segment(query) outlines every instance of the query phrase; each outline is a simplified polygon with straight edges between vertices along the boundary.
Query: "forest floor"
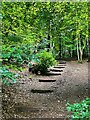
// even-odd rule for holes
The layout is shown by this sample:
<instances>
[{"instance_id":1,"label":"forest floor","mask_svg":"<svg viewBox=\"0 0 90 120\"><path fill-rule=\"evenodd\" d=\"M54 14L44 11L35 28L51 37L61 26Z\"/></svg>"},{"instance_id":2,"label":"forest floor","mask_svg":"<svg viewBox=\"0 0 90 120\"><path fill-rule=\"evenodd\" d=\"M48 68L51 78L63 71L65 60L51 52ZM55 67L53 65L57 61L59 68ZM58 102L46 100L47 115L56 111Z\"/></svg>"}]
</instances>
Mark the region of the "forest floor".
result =
<instances>
[{"instance_id":1,"label":"forest floor","mask_svg":"<svg viewBox=\"0 0 90 120\"><path fill-rule=\"evenodd\" d=\"M14 104L15 102L14 110L13 114L10 116L12 116L10 120L15 120L12 118L18 118L17 120L20 118L27 120L24 118L67 118L69 114L66 109L66 104L67 102L72 103L80 102L82 100L87 96L88 96L88 63L85 61L83 61L83 64L76 63L78 62L76 61L67 61L66 64L65 68L63 68L63 72L61 72L61 75L47 76L38 75L32 74L28 71L28 68L21 72L18 72L21 76L20 80L17 81L16 94L14 94ZM39 93L31 92L31 90L50 90L53 92ZM39 82L39 79L54 79L57 81L53 82Z\"/></svg>"}]
</instances>

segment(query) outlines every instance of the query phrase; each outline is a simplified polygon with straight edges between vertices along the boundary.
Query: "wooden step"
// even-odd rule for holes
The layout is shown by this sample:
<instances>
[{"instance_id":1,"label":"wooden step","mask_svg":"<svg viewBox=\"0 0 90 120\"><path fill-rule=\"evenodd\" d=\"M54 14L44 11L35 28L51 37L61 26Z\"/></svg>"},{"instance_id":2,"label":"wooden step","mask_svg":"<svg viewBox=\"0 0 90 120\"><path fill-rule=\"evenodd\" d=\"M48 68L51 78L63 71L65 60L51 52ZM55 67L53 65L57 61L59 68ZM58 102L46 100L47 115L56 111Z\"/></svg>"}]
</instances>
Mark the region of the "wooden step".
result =
<instances>
[{"instance_id":1,"label":"wooden step","mask_svg":"<svg viewBox=\"0 0 90 120\"><path fill-rule=\"evenodd\" d=\"M54 91L52 90L47 90L49 89L44 90L32 89L31 92L34 93L52 93Z\"/></svg>"},{"instance_id":2,"label":"wooden step","mask_svg":"<svg viewBox=\"0 0 90 120\"><path fill-rule=\"evenodd\" d=\"M51 71L46 74L48 75L61 75L61 73L59 72L55 72Z\"/></svg>"},{"instance_id":3,"label":"wooden step","mask_svg":"<svg viewBox=\"0 0 90 120\"><path fill-rule=\"evenodd\" d=\"M66 66L66 64L60 64L59 62L58 66Z\"/></svg>"},{"instance_id":4,"label":"wooden step","mask_svg":"<svg viewBox=\"0 0 90 120\"><path fill-rule=\"evenodd\" d=\"M51 68L48 70L58 72L62 72L63 70L55 68Z\"/></svg>"},{"instance_id":5,"label":"wooden step","mask_svg":"<svg viewBox=\"0 0 90 120\"><path fill-rule=\"evenodd\" d=\"M59 61L60 64L66 64L66 61Z\"/></svg>"},{"instance_id":6,"label":"wooden step","mask_svg":"<svg viewBox=\"0 0 90 120\"><path fill-rule=\"evenodd\" d=\"M53 79L49 79L45 78L47 79L39 79L39 82L55 82L57 80Z\"/></svg>"},{"instance_id":7,"label":"wooden step","mask_svg":"<svg viewBox=\"0 0 90 120\"><path fill-rule=\"evenodd\" d=\"M24 113L27 112L25 113L30 112L39 112L41 110L38 108L32 108L28 106L15 106L15 110L17 113L24 112Z\"/></svg>"},{"instance_id":8,"label":"wooden step","mask_svg":"<svg viewBox=\"0 0 90 120\"><path fill-rule=\"evenodd\" d=\"M14 117L7 119L5 120L30 120L32 119L27 117L23 118L12 118Z\"/></svg>"},{"instance_id":9,"label":"wooden step","mask_svg":"<svg viewBox=\"0 0 90 120\"><path fill-rule=\"evenodd\" d=\"M54 68L65 68L65 66L54 66Z\"/></svg>"}]
</instances>

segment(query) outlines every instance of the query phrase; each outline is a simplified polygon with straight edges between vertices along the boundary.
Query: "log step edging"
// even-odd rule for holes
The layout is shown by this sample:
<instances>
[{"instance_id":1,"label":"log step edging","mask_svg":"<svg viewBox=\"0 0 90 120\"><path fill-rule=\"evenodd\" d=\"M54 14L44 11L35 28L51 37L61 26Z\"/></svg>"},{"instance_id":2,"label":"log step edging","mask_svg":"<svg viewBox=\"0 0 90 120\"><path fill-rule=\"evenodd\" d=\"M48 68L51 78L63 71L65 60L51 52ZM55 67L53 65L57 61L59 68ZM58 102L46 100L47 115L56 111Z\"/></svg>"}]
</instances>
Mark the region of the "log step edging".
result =
<instances>
[{"instance_id":1,"label":"log step edging","mask_svg":"<svg viewBox=\"0 0 90 120\"><path fill-rule=\"evenodd\" d=\"M61 73L59 72L55 72L51 71L47 73L48 77L50 75L61 75Z\"/></svg>"},{"instance_id":2,"label":"log step edging","mask_svg":"<svg viewBox=\"0 0 90 120\"><path fill-rule=\"evenodd\" d=\"M39 79L39 82L55 82L57 80L51 79Z\"/></svg>"},{"instance_id":3,"label":"log step edging","mask_svg":"<svg viewBox=\"0 0 90 120\"><path fill-rule=\"evenodd\" d=\"M59 64L66 64L66 61L59 61Z\"/></svg>"},{"instance_id":4,"label":"log step edging","mask_svg":"<svg viewBox=\"0 0 90 120\"><path fill-rule=\"evenodd\" d=\"M51 93L55 91L53 90L44 90L32 89L31 92L34 93Z\"/></svg>"},{"instance_id":5,"label":"log step edging","mask_svg":"<svg viewBox=\"0 0 90 120\"><path fill-rule=\"evenodd\" d=\"M62 66L66 66L66 64L60 64L60 63L57 65Z\"/></svg>"},{"instance_id":6,"label":"log step edging","mask_svg":"<svg viewBox=\"0 0 90 120\"><path fill-rule=\"evenodd\" d=\"M15 106L15 111L19 113L22 112L39 112L41 110L38 108L32 108L28 106Z\"/></svg>"},{"instance_id":7,"label":"log step edging","mask_svg":"<svg viewBox=\"0 0 90 120\"><path fill-rule=\"evenodd\" d=\"M64 71L59 69L53 68L51 68L50 71L61 72L62 72Z\"/></svg>"},{"instance_id":8,"label":"log step edging","mask_svg":"<svg viewBox=\"0 0 90 120\"><path fill-rule=\"evenodd\" d=\"M66 68L63 66L54 66L54 68Z\"/></svg>"}]
</instances>

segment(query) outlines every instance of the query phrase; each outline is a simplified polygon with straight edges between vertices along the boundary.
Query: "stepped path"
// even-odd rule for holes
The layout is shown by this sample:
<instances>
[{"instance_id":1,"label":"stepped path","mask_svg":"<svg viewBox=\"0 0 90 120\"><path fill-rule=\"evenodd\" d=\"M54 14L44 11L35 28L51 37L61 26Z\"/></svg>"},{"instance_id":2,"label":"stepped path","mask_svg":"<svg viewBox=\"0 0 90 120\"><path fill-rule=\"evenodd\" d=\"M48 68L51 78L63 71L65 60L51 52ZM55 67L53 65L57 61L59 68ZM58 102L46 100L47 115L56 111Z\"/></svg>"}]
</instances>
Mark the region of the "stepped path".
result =
<instances>
[{"instance_id":1,"label":"stepped path","mask_svg":"<svg viewBox=\"0 0 90 120\"><path fill-rule=\"evenodd\" d=\"M67 62L63 61L58 64L58 65L48 69L48 74L43 76L41 75L37 75L29 73L28 70L28 69L23 72L18 73L21 74L22 78L18 82L17 89L17 93L15 96L14 100L15 104L14 108L14 112L12 115L8 120L30 120L31 118L35 118L38 120L37 118L46 118L45 120L48 118L67 118L68 114L68 113L66 110L66 106L67 101L70 101L72 103L77 102L81 100L86 96L87 96L88 74L88 67L87 62L82 63L84 64L79 64L75 61L71 62Z\"/></svg>"},{"instance_id":2,"label":"stepped path","mask_svg":"<svg viewBox=\"0 0 90 120\"><path fill-rule=\"evenodd\" d=\"M40 77L39 75L36 79L36 76L35 79L32 85L32 89L31 92L36 93L50 93L54 92L56 87L55 88L56 84L57 79L58 80L62 73L64 69L63 67L63 69L59 68L58 69L56 68L62 65L67 63L66 62L62 64L58 64L55 69L54 67L48 69L48 71L47 75L43 76Z\"/></svg>"}]
</instances>

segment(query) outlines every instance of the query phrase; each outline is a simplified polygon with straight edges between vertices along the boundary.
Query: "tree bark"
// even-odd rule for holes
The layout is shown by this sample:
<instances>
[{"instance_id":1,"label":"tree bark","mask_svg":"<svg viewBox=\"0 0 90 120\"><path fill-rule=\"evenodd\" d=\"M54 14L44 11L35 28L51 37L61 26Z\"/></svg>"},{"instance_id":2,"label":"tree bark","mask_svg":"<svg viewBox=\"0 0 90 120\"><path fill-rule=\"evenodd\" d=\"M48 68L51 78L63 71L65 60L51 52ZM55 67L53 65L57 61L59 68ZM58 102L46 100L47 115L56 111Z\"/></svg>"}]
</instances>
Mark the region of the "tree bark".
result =
<instances>
[{"instance_id":1,"label":"tree bark","mask_svg":"<svg viewBox=\"0 0 90 120\"><path fill-rule=\"evenodd\" d=\"M79 50L78 41L77 39L77 52L78 62L80 59L79 54Z\"/></svg>"},{"instance_id":2,"label":"tree bark","mask_svg":"<svg viewBox=\"0 0 90 120\"><path fill-rule=\"evenodd\" d=\"M80 57L80 62L82 62L83 48L81 46L81 41L79 39L79 45Z\"/></svg>"}]
</instances>

